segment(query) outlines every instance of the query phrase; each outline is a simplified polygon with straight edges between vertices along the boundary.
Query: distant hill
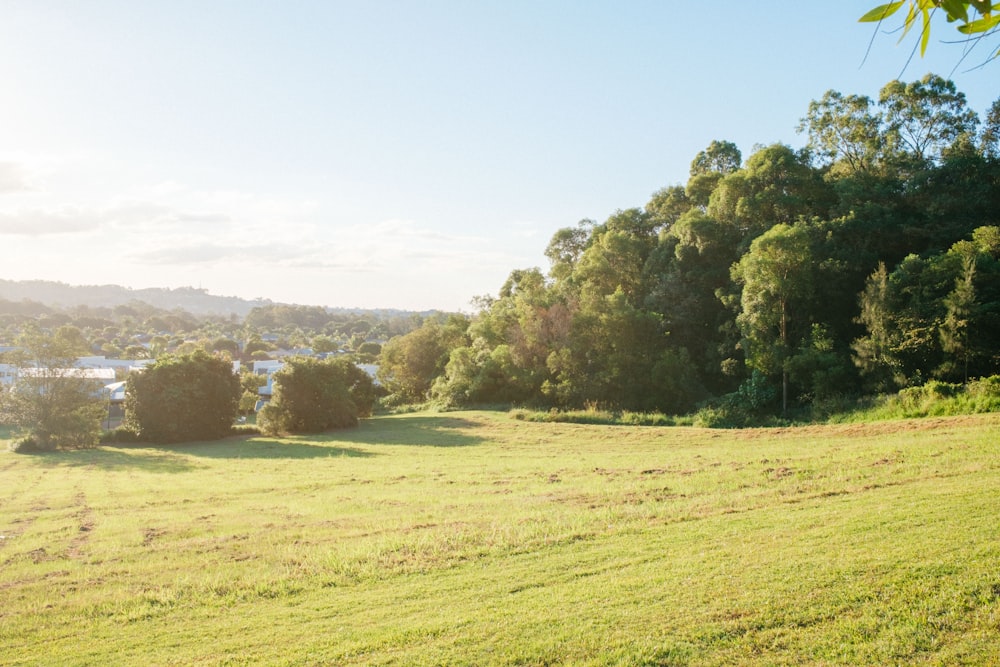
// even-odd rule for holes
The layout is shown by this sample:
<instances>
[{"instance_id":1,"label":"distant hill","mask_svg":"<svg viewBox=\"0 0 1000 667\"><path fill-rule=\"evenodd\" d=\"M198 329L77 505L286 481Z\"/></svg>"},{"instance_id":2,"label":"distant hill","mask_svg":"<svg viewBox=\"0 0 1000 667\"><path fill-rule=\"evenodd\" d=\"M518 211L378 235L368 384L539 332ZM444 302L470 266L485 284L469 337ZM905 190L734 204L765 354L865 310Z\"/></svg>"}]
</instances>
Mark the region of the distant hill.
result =
<instances>
[{"instance_id":1,"label":"distant hill","mask_svg":"<svg viewBox=\"0 0 1000 667\"><path fill-rule=\"evenodd\" d=\"M133 289L117 285L102 285L76 286L59 282L38 280L16 281L0 279L0 301L14 302L29 301L56 309L63 309L81 306L110 308L139 301L164 310L180 309L195 315L236 315L243 319L255 307L277 304L267 298L250 300L232 296L221 296L210 294L204 289L190 287ZM327 312L358 315L369 314L379 319L408 316L413 314L428 315L436 311L408 311L396 309L374 309L326 307Z\"/></svg>"},{"instance_id":2,"label":"distant hill","mask_svg":"<svg viewBox=\"0 0 1000 667\"><path fill-rule=\"evenodd\" d=\"M0 279L0 299L15 301L28 300L59 308L71 308L77 306L100 307L114 307L136 301L141 301L158 308L169 310L181 309L196 315L226 315L235 314L243 318L254 307L272 303L268 300L247 300L243 298L212 295L207 290L190 287L133 289L117 285L75 286L59 282L35 280L25 281L13 281Z\"/></svg>"}]
</instances>

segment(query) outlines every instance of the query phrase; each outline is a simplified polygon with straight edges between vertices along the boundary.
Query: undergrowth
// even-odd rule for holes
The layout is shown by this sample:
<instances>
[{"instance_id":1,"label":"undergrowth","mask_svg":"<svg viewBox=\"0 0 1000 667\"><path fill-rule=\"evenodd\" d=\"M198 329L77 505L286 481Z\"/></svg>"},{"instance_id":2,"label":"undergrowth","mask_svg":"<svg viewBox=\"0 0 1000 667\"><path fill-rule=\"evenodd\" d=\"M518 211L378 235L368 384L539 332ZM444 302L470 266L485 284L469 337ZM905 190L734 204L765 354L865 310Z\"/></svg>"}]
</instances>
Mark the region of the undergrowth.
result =
<instances>
[{"instance_id":1,"label":"undergrowth","mask_svg":"<svg viewBox=\"0 0 1000 667\"><path fill-rule=\"evenodd\" d=\"M773 427L800 424L861 422L937 416L952 416L1000 412L1000 376L992 376L960 384L931 381L921 386L906 388L896 394L856 399L842 397L815 402L791 411L785 419L769 413L761 407L762 403L744 399L747 392L736 392L689 415L669 415L658 412L615 411L594 406L573 410L514 408L509 413L515 420L545 423L570 423L602 425L667 426L695 426L711 428Z\"/></svg>"}]
</instances>

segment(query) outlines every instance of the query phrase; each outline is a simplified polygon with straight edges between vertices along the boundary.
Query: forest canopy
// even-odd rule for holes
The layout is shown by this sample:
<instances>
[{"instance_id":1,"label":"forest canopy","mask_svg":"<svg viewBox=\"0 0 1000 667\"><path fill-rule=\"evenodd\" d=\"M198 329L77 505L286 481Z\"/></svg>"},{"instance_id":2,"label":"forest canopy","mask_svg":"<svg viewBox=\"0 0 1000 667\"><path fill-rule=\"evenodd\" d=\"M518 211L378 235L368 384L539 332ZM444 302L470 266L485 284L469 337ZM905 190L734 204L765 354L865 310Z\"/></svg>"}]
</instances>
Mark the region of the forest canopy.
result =
<instances>
[{"instance_id":1,"label":"forest canopy","mask_svg":"<svg viewBox=\"0 0 1000 667\"><path fill-rule=\"evenodd\" d=\"M645 206L620 210L601 223L589 219L555 232L546 250L549 268L515 269L496 296L479 298L480 310L461 331L432 322L389 347L381 371L385 378L420 377L393 390L405 398L432 398L453 405L501 403L566 408L597 404L608 408L679 413L706 404L776 412L866 393L895 390L934 379L955 383L1000 371L1000 99L980 118L951 81L929 74L918 81L886 83L877 98L831 91L808 104L799 129L808 142L801 150L778 144L756 148L745 160L733 142L715 140L692 160L689 181L657 190ZM406 368L410 357L436 373L434 379Z\"/></svg>"}]
</instances>

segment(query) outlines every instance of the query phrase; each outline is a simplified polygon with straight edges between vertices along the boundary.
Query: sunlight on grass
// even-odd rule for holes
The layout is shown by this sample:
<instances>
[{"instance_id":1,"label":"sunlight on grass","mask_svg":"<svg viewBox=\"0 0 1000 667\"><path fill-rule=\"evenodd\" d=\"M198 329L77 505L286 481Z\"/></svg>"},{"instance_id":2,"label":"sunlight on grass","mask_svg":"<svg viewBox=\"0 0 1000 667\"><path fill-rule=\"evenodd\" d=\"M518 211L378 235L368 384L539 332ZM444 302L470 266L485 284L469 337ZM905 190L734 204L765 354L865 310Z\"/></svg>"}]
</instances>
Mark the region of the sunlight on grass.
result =
<instances>
[{"instance_id":1,"label":"sunlight on grass","mask_svg":"<svg viewBox=\"0 0 1000 667\"><path fill-rule=\"evenodd\" d=\"M1000 526L1000 460L996 455L997 415L872 424L723 432L684 427L657 428L523 422L495 412L389 415L366 421L357 429L314 437L236 439L165 448L120 447L42 455L0 454L0 546L4 664L546 664L980 664L1000 661Z\"/></svg>"}]
</instances>

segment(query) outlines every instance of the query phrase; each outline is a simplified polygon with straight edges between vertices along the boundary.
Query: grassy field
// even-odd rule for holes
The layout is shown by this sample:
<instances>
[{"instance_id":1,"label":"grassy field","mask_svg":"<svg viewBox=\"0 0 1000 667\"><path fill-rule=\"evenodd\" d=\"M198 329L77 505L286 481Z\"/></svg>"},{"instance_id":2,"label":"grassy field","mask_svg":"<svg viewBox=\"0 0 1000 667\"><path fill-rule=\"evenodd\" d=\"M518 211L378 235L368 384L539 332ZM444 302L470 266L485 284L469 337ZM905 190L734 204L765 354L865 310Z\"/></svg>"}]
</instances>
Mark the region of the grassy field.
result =
<instances>
[{"instance_id":1,"label":"grassy field","mask_svg":"<svg viewBox=\"0 0 1000 667\"><path fill-rule=\"evenodd\" d=\"M1000 664L1000 415L781 429L732 431L530 423L496 412L379 416L354 430L317 437L241 439L171 448L116 448L36 455L0 454L0 665L204 665L237 664L460 665Z\"/></svg>"}]
</instances>

